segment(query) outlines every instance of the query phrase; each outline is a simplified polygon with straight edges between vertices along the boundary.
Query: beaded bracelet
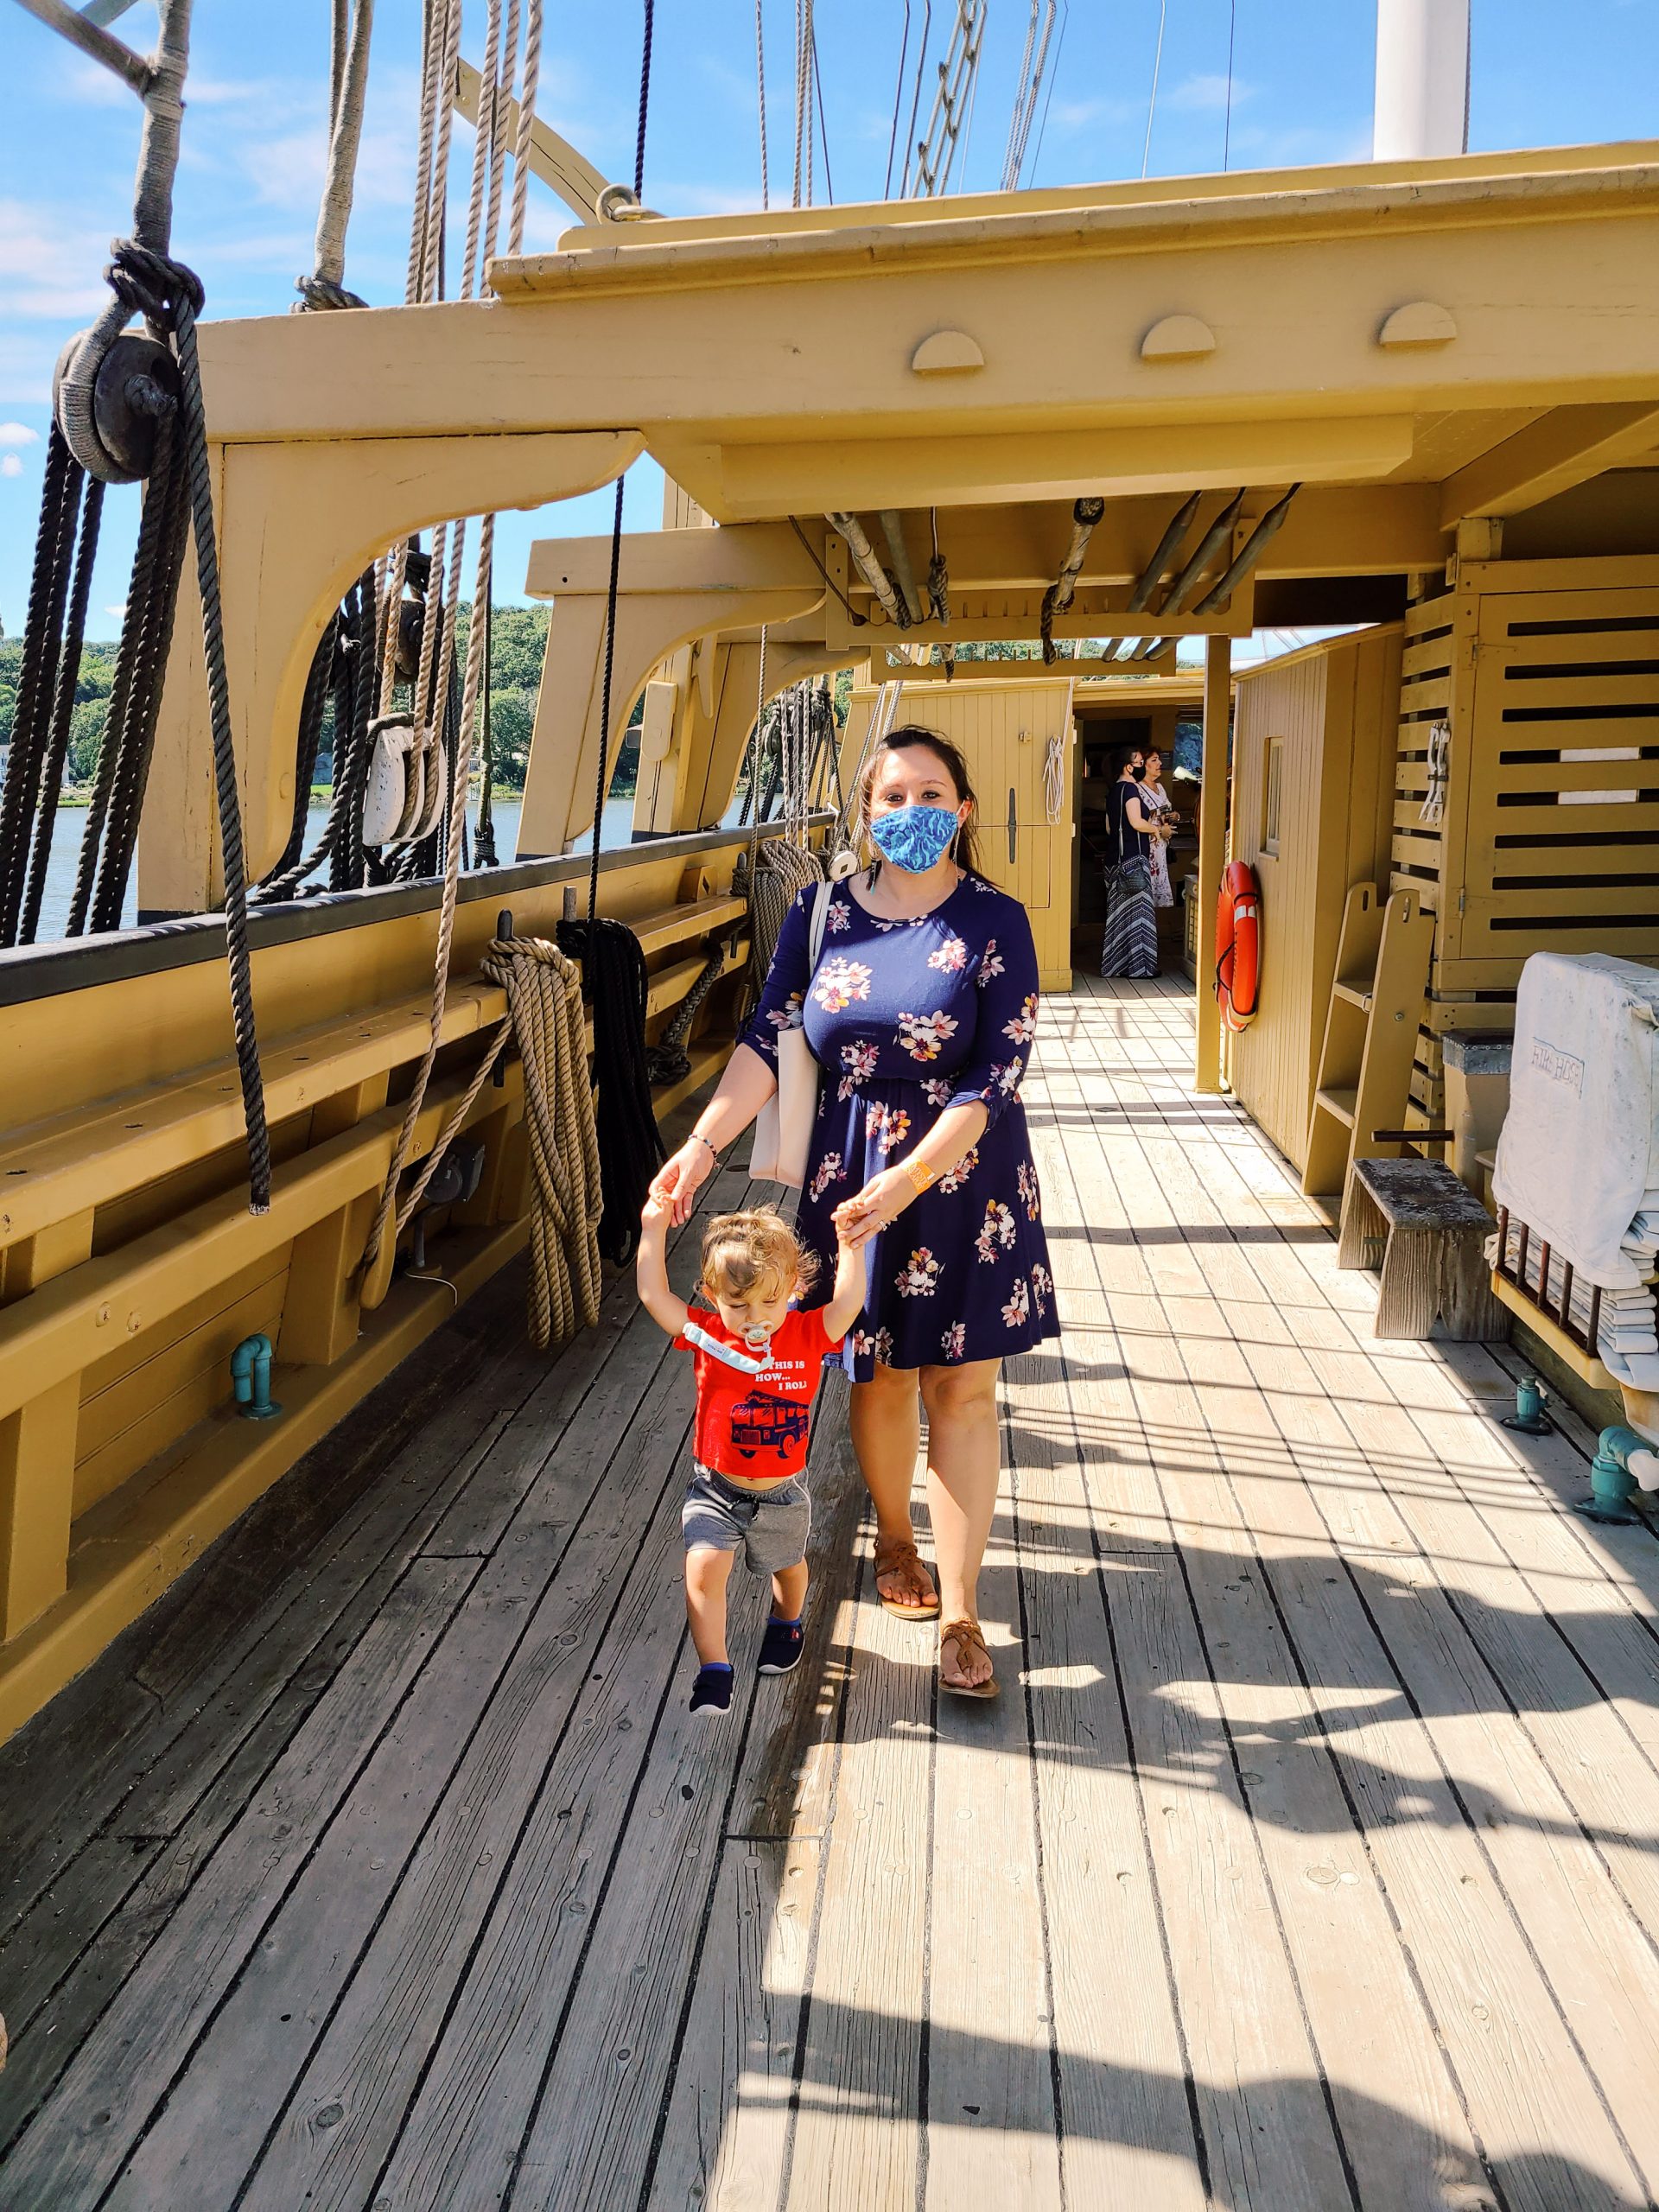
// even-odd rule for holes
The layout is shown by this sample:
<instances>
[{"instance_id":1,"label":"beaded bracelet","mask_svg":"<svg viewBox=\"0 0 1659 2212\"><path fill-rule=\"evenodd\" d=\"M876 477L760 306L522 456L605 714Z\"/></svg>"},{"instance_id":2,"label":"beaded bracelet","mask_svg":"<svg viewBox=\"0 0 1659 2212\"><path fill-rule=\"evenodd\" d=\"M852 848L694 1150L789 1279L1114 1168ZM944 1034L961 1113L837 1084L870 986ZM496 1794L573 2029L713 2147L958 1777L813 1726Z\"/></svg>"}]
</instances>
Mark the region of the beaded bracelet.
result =
<instances>
[{"instance_id":1,"label":"beaded bracelet","mask_svg":"<svg viewBox=\"0 0 1659 2212\"><path fill-rule=\"evenodd\" d=\"M712 1159L717 1163L720 1156L717 1149L710 1140L700 1131L694 1129L690 1133L691 1137L703 1143L710 1152Z\"/></svg>"}]
</instances>

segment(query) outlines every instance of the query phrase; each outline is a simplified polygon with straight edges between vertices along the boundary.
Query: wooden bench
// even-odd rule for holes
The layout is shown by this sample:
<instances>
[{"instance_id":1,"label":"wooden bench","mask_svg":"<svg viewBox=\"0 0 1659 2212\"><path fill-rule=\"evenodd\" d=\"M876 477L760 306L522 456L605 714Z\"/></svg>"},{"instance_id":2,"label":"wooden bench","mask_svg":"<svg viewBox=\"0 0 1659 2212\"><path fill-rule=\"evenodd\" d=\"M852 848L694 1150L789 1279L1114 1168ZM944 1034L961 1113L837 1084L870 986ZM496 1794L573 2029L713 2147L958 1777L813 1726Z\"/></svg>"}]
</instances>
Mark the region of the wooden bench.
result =
<instances>
[{"instance_id":1,"label":"wooden bench","mask_svg":"<svg viewBox=\"0 0 1659 2212\"><path fill-rule=\"evenodd\" d=\"M1494 1225L1485 1209L1445 1164L1421 1159L1365 1159L1355 1161L1338 1253L1338 1266L1349 1269L1381 1263L1381 1279L1375 1333L1380 1338L1427 1339L1439 1315L1453 1341L1506 1341L1510 1317L1491 1292L1484 1246Z\"/></svg>"}]
</instances>

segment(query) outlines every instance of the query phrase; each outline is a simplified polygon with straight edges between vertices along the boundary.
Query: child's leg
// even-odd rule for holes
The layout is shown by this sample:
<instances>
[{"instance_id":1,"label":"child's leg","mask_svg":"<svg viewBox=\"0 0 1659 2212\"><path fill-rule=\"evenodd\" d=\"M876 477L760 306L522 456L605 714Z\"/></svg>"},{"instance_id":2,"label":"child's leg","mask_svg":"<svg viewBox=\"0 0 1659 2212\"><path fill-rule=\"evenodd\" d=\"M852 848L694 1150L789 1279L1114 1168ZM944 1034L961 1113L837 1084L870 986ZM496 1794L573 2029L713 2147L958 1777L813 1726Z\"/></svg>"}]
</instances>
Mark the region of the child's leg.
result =
<instances>
[{"instance_id":1,"label":"child's leg","mask_svg":"<svg viewBox=\"0 0 1659 2212\"><path fill-rule=\"evenodd\" d=\"M701 1663L727 1664L727 1586L733 1563L734 1553L699 1545L687 1551L685 1569L687 1613L693 1643Z\"/></svg>"},{"instance_id":2,"label":"child's leg","mask_svg":"<svg viewBox=\"0 0 1659 2212\"><path fill-rule=\"evenodd\" d=\"M774 1572L772 1577L772 1618L791 1622L797 1621L802 1617L808 1585L809 1573L807 1561L804 1559L793 1566Z\"/></svg>"}]
</instances>

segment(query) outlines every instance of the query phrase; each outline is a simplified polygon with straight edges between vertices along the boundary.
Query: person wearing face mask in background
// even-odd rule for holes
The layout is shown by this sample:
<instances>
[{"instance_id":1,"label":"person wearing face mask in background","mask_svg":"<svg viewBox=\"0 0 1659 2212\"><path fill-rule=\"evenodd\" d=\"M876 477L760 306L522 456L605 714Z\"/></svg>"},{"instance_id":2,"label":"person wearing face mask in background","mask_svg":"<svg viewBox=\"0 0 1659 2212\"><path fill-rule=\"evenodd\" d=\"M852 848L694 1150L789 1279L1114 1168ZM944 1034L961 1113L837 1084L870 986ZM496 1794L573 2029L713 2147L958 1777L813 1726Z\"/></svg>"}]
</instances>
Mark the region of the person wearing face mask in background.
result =
<instances>
[{"instance_id":1,"label":"person wearing face mask in background","mask_svg":"<svg viewBox=\"0 0 1659 2212\"><path fill-rule=\"evenodd\" d=\"M1108 860L1105 874L1108 908L1103 942L1101 972L1103 977L1151 978L1158 973L1158 951L1149 852L1159 834L1154 818L1143 806L1141 795L1144 760L1138 750L1126 758L1119 778L1109 794L1107 810Z\"/></svg>"},{"instance_id":2,"label":"person wearing face mask in background","mask_svg":"<svg viewBox=\"0 0 1659 2212\"><path fill-rule=\"evenodd\" d=\"M1025 909L975 870L972 793L965 760L947 740L919 728L900 728L869 763L858 786L858 819L869 864L830 894L817 968L809 960L813 890L804 891L786 916L761 998L692 1136L660 1171L652 1190L683 1219L721 1150L743 1132L776 1088L778 1034L803 1024L821 1072L818 1107L796 1231L827 1281L838 1236L859 1248L866 1265L866 1301L842 1357L852 1377L851 1433L878 1518L875 1586L884 1608L903 1618L938 1623L941 1686L961 1695L989 1697L997 1687L976 1613L976 1579L995 1509L1001 1459L995 1387L1001 1358L1059 1333L1036 1174L1018 1092L1039 1013L1036 954ZM924 1405L928 1416L928 1490L939 1587L916 1551L909 1503Z\"/></svg>"},{"instance_id":3,"label":"person wearing face mask in background","mask_svg":"<svg viewBox=\"0 0 1659 2212\"><path fill-rule=\"evenodd\" d=\"M1174 902L1168 863L1167 845L1180 819L1162 785L1162 755L1155 747L1145 754L1140 785L1141 806L1154 830L1147 853L1154 906L1156 910L1172 907Z\"/></svg>"}]
</instances>

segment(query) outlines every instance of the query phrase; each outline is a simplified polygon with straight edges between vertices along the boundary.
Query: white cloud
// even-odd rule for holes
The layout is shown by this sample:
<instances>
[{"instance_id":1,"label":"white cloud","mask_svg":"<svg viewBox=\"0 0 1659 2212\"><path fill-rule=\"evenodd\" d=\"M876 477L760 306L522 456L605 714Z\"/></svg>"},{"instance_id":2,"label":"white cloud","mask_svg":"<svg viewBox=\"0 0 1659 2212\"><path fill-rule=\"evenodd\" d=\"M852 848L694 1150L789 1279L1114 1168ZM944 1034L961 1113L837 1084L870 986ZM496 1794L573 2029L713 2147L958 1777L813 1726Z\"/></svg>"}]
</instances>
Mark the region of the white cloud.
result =
<instances>
[{"instance_id":1,"label":"white cloud","mask_svg":"<svg viewBox=\"0 0 1659 2212\"><path fill-rule=\"evenodd\" d=\"M16 421L0 422L0 448L21 448L39 442L40 434L29 426Z\"/></svg>"},{"instance_id":2,"label":"white cloud","mask_svg":"<svg viewBox=\"0 0 1659 2212\"><path fill-rule=\"evenodd\" d=\"M126 613L126 601L105 607L103 612L118 620L124 620Z\"/></svg>"},{"instance_id":3,"label":"white cloud","mask_svg":"<svg viewBox=\"0 0 1659 2212\"><path fill-rule=\"evenodd\" d=\"M0 198L0 302L8 318L84 318L99 310L109 296L100 280L109 248L108 229L68 226L48 204Z\"/></svg>"},{"instance_id":4,"label":"white cloud","mask_svg":"<svg viewBox=\"0 0 1659 2212\"><path fill-rule=\"evenodd\" d=\"M11 478L22 477L23 467L21 458L15 453L8 453L0 458L0 477Z\"/></svg>"},{"instance_id":5,"label":"white cloud","mask_svg":"<svg viewBox=\"0 0 1659 2212\"><path fill-rule=\"evenodd\" d=\"M1226 76L1217 74L1196 74L1176 86L1161 104L1177 111L1224 113L1230 104L1230 83ZM1230 104L1235 111L1254 96L1254 87L1236 79L1230 85Z\"/></svg>"}]
</instances>

